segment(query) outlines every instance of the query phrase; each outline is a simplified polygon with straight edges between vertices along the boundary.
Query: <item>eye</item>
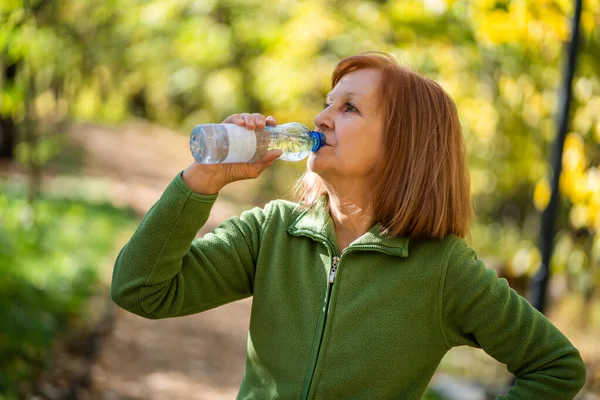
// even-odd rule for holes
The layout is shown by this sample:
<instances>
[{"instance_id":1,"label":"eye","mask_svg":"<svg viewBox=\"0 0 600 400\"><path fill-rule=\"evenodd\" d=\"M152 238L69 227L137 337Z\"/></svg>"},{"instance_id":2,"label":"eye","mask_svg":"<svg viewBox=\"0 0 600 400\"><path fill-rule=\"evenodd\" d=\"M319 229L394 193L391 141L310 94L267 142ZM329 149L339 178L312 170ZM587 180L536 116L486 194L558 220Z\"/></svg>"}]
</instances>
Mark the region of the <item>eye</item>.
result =
<instances>
[{"instance_id":1,"label":"eye","mask_svg":"<svg viewBox=\"0 0 600 400\"><path fill-rule=\"evenodd\" d=\"M344 111L351 112L358 112L358 110L352 103L348 102L346 102Z\"/></svg>"},{"instance_id":2,"label":"eye","mask_svg":"<svg viewBox=\"0 0 600 400\"><path fill-rule=\"evenodd\" d=\"M328 103L324 103L323 105L323 109L327 108L327 106L328 108L330 104Z\"/></svg>"}]
</instances>

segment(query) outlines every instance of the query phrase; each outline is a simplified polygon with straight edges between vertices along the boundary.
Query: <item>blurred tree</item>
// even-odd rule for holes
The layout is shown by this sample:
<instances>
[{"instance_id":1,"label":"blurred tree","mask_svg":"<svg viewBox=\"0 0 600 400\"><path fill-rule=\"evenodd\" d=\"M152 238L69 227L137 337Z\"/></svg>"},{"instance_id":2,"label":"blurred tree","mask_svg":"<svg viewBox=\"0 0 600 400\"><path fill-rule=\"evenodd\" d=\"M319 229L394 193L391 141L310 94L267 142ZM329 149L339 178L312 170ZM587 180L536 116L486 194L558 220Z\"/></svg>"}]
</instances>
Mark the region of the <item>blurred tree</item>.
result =
<instances>
[{"instance_id":1,"label":"blurred tree","mask_svg":"<svg viewBox=\"0 0 600 400\"><path fill-rule=\"evenodd\" d=\"M386 50L414 69L439 82L457 102L469 154L473 196L478 218L473 227L474 248L524 295L527 279L536 272L541 257L537 248L540 211L546 207L549 198L548 173L549 147L553 140L564 43L568 40L572 1L564 0L258 0L1 0L0 5L0 158L13 158L30 169L30 203L36 203L42 171L49 160L61 154L61 139L71 119L115 124L131 116L147 119L188 133L195 124L219 121L235 111L260 112L277 117L280 122L298 121L310 126L330 88L330 74L339 58L362 51ZM600 29L600 0L585 0L582 15L582 40L571 115L560 180L561 199L556 246L551 263L552 273L589 305L600 283ZM46 240L70 240L70 228L53 226L80 212L44 211L43 205L26 206L19 203L0 223L0 267L12 268L12 272L56 277L57 284L74 280L67 274L77 270L58 244L47 245ZM259 180L252 192L238 195L243 204L259 204L285 194L306 165L280 162ZM89 229L91 214L77 220L82 229L106 236L107 249L112 245L110 228ZM47 255L34 246L58 248L49 269ZM26 222L28 229L13 229L17 236L7 236L10 229ZM45 298L32 294L32 305L46 303ZM589 306L582 315L582 323L588 323L591 313ZM37 334L37 328L22 324L26 333ZM37 222L40 241L30 230ZM7 251L12 240L19 249ZM13 299L9 296L4 303L9 308ZM9 370L20 373L11 363Z\"/></svg>"},{"instance_id":2,"label":"blurred tree","mask_svg":"<svg viewBox=\"0 0 600 400\"><path fill-rule=\"evenodd\" d=\"M14 152L17 140L17 128L12 118L0 114L0 159L9 160L14 160ZM3 73L0 76L0 81L2 85L7 87L14 86L17 68L17 62L2 66Z\"/></svg>"},{"instance_id":3,"label":"blurred tree","mask_svg":"<svg viewBox=\"0 0 600 400\"><path fill-rule=\"evenodd\" d=\"M260 0L152 0L29 1L33 12L24 13L25 0L7 0L0 4L0 63L5 77L1 84L0 117L5 124L21 125L27 114L34 118L38 141L35 145L19 142L14 153L20 162L36 159L41 165L60 150L54 138L70 118L115 122L134 114L188 133L195 124L222 120L228 114L239 111L260 112L278 117L280 123L295 120L310 125L329 89L329 75L340 57L366 50L386 50L420 72L440 82L454 98L458 106L469 152L473 194L478 216L474 245L508 275L522 278L534 274L539 253L534 245L539 231L538 213L548 202L548 151L554 135L561 57L569 32L568 18L572 13L572 2L563 0L408 0L400 2L357 0ZM600 29L600 0L585 0L583 9L581 58L575 80L571 132L567 138L561 182L562 196L557 240L575 240L576 232L589 232L582 248L587 258L558 253L570 247L558 245L552 267L557 273L569 271L570 283L600 279L600 119ZM303 169L303 163L278 163L260 183L255 200L260 201L283 195ZM28 80L26 71L33 71L32 112L25 110ZM573 267L561 268L567 258ZM14 67L13 76L5 71Z\"/></svg>"}]
</instances>

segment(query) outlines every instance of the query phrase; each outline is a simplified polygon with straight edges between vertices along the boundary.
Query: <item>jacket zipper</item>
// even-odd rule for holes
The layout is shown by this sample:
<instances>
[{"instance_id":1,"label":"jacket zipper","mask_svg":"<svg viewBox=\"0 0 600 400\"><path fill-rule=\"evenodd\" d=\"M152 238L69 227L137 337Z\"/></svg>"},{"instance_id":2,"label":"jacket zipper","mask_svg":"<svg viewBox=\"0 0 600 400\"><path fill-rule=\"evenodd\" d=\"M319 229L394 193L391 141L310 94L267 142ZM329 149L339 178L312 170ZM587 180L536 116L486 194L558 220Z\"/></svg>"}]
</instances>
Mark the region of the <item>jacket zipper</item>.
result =
<instances>
[{"instance_id":1,"label":"jacket zipper","mask_svg":"<svg viewBox=\"0 0 600 400\"><path fill-rule=\"evenodd\" d=\"M343 250L339 257L337 256L332 257L332 265L329 276L329 280L326 297L326 303L324 309L324 316L319 328L320 332L318 339L318 347L315 355L311 356L311 368L308 372L301 398L303 400L308 400L311 393L312 385L316 372L318 361L321 354L324 337L325 329L328 321L329 309L333 292L333 286L336 278L340 260L344 253L356 249L373 250L388 254L393 254L382 249L377 246L367 245L355 245L351 248L347 248ZM334 247L330 244L329 247L331 251ZM336 254L332 250L330 254Z\"/></svg>"},{"instance_id":2,"label":"jacket zipper","mask_svg":"<svg viewBox=\"0 0 600 400\"><path fill-rule=\"evenodd\" d=\"M319 329L318 346L314 355L311 359L311 366L308 372L301 399L305 400L308 399L317 364L321 350L322 342L323 344L324 333L328 317L331 300L331 296L333 291L333 283L339 263L340 257L334 256L332 259L332 266L330 271L327 291L326 296L326 303L324 309L324 315Z\"/></svg>"},{"instance_id":3,"label":"jacket zipper","mask_svg":"<svg viewBox=\"0 0 600 400\"><path fill-rule=\"evenodd\" d=\"M334 257L333 258L333 262L329 278L329 283L333 284L336 274L340 258L336 256Z\"/></svg>"},{"instance_id":4,"label":"jacket zipper","mask_svg":"<svg viewBox=\"0 0 600 400\"><path fill-rule=\"evenodd\" d=\"M324 334L328 319L333 287L341 255L340 257L334 256L332 260L332 265L329 276L329 280L326 304L324 308L325 312L322 324L320 327L320 335L318 341L318 348L315 357L311 362L312 366L308 376L309 378L306 383L303 392L302 399L308 399L311 392L311 388L315 375L319 358L321 354L322 346L324 338Z\"/></svg>"}]
</instances>

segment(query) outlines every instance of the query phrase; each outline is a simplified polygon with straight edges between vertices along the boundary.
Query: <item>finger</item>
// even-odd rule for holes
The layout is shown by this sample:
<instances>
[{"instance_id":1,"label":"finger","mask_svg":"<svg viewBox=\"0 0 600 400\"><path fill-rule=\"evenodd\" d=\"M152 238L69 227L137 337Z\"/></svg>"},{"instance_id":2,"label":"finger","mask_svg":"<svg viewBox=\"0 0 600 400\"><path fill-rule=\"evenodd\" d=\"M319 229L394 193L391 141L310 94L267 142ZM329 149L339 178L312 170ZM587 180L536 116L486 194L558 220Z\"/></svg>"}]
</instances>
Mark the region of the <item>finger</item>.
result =
<instances>
[{"instance_id":1,"label":"finger","mask_svg":"<svg viewBox=\"0 0 600 400\"><path fill-rule=\"evenodd\" d=\"M264 171L270 167L271 167L274 162L274 158L269 161L264 161L252 163L250 167L252 171L252 172L251 176L256 177L260 176Z\"/></svg>"},{"instance_id":2,"label":"finger","mask_svg":"<svg viewBox=\"0 0 600 400\"><path fill-rule=\"evenodd\" d=\"M238 114L235 114L235 117L233 121L232 122L239 126L243 127L247 127L247 123L246 118L249 114L247 113L242 113Z\"/></svg>"},{"instance_id":3,"label":"finger","mask_svg":"<svg viewBox=\"0 0 600 400\"><path fill-rule=\"evenodd\" d=\"M233 114L224 119L222 123L232 123L239 124L243 122L243 118L239 115L241 114Z\"/></svg>"},{"instance_id":4,"label":"finger","mask_svg":"<svg viewBox=\"0 0 600 400\"><path fill-rule=\"evenodd\" d=\"M276 119L272 116L268 116L266 119L266 125L275 126L278 124Z\"/></svg>"},{"instance_id":5,"label":"finger","mask_svg":"<svg viewBox=\"0 0 600 400\"><path fill-rule=\"evenodd\" d=\"M272 149L263 155L263 157L257 162L260 163L269 163L280 157L283 153L280 149Z\"/></svg>"},{"instance_id":6,"label":"finger","mask_svg":"<svg viewBox=\"0 0 600 400\"><path fill-rule=\"evenodd\" d=\"M262 130L265 126L266 122L266 118L262 114L258 113L253 113L252 115L254 118L257 131L258 130Z\"/></svg>"},{"instance_id":7,"label":"finger","mask_svg":"<svg viewBox=\"0 0 600 400\"><path fill-rule=\"evenodd\" d=\"M232 122L237 125L241 126L245 126L245 122L241 114L236 114L234 117Z\"/></svg>"},{"instance_id":8,"label":"finger","mask_svg":"<svg viewBox=\"0 0 600 400\"><path fill-rule=\"evenodd\" d=\"M240 115L243 117L245 123L245 127L248 129L253 130L256 128L255 120L253 116L252 115L247 113L244 113Z\"/></svg>"}]
</instances>

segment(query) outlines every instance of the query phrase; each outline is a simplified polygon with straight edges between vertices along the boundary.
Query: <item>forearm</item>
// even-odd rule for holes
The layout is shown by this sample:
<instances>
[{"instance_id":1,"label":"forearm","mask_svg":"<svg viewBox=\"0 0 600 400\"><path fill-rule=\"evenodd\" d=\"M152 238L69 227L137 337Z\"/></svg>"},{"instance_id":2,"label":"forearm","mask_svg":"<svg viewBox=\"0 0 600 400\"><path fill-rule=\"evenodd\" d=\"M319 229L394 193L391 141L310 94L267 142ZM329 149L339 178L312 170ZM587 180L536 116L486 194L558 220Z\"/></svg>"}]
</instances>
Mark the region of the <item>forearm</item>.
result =
<instances>
[{"instance_id":1,"label":"forearm","mask_svg":"<svg viewBox=\"0 0 600 400\"><path fill-rule=\"evenodd\" d=\"M200 228L205 224L216 196L203 196L195 195L184 188L181 180L175 179L164 192L160 199L145 216L133 236L121 251L115 263L111 288L111 296L117 304L133 313L152 318L156 317L149 309L148 300L143 298L143 288L153 288L157 291L163 290L168 292L175 278L181 271L184 258L189 251L190 245Z\"/></svg>"}]
</instances>

